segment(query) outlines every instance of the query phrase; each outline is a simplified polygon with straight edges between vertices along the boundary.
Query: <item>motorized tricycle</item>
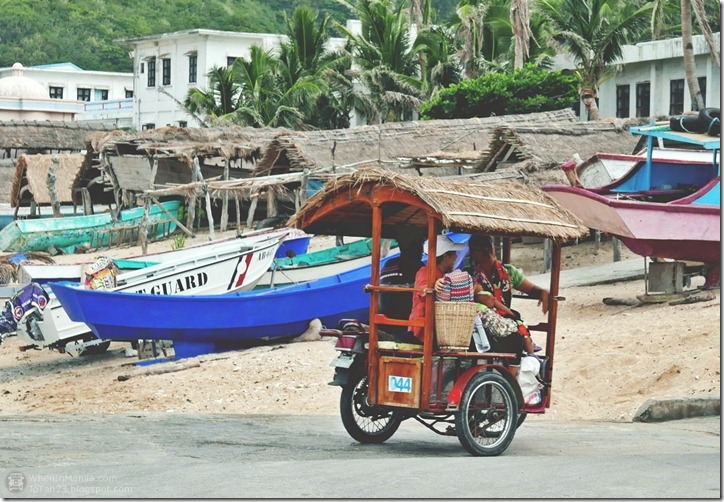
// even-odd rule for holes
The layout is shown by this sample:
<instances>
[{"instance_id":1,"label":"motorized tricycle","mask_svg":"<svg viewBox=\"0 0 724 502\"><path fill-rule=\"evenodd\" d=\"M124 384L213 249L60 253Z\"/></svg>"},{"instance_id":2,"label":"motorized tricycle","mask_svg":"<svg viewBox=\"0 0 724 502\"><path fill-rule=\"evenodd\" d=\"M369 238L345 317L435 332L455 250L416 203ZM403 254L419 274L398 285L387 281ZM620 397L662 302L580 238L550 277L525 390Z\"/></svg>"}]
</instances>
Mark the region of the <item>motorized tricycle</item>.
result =
<instances>
[{"instance_id":1,"label":"motorized tricycle","mask_svg":"<svg viewBox=\"0 0 724 502\"><path fill-rule=\"evenodd\" d=\"M331 384L341 386L340 411L343 425L352 438L362 443L382 443L392 436L404 420L414 419L436 433L457 437L466 451L477 456L494 456L504 452L528 414L543 413L551 404L551 397L560 267L561 243L588 233L578 220L537 189L507 185L502 196L500 184L468 183L394 175L375 168L338 178L303 206L289 222L311 233L372 236L371 279L365 290L371 295L368 325L361 320L342 319L336 329L323 329L322 335L337 337L336 348L340 355L331 362L336 370ZM380 261L383 238L393 238L395 230L404 225L413 225L427 231L429 256L436 256L436 236L444 230L497 235L504 238L505 260L509 258L511 238L527 234L547 238L551 243L549 298L547 320L527 328L545 335L545 352L540 355L540 399L526 405L519 383L505 363L516 355L509 353L478 352L467 347L449 348L436 343L434 259L427 261L427 288L380 285ZM415 292L425 295L425 315L421 318L395 319L378 312L379 295L386 292ZM399 343L384 334L388 326L417 326L423 328L423 345Z\"/></svg>"}]
</instances>

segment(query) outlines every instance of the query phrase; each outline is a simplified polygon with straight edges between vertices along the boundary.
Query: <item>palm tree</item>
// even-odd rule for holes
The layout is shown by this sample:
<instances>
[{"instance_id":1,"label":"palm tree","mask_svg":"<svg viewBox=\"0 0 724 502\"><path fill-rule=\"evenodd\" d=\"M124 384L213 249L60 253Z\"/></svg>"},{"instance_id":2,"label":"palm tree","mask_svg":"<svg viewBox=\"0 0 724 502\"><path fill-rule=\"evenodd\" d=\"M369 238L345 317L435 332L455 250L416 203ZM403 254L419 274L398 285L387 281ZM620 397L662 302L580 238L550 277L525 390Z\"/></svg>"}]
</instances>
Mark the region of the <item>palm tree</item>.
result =
<instances>
[{"instance_id":1,"label":"palm tree","mask_svg":"<svg viewBox=\"0 0 724 502\"><path fill-rule=\"evenodd\" d=\"M612 64L621 57L623 46L637 41L639 36L646 28L652 7L651 2L639 7L625 0L538 0L538 8L548 19L554 32L552 41L561 48L567 50L578 64L577 73L581 83L580 95L587 111L589 120L598 120L599 114L596 101L598 86L613 70Z\"/></svg>"},{"instance_id":2,"label":"palm tree","mask_svg":"<svg viewBox=\"0 0 724 502\"><path fill-rule=\"evenodd\" d=\"M528 5L528 0L511 0L510 17L515 44L515 52L514 69L522 68L525 58L529 56L530 40L532 34L530 26L529 10Z\"/></svg>"},{"instance_id":3,"label":"palm tree","mask_svg":"<svg viewBox=\"0 0 724 502\"><path fill-rule=\"evenodd\" d=\"M457 27L462 39L462 46L460 54L460 58L462 62L466 79L474 78L480 75L479 69L482 58L483 40L483 27L485 16L488 6L486 2L478 0L462 0L458 5L456 11L457 18L454 23Z\"/></svg>"},{"instance_id":4,"label":"palm tree","mask_svg":"<svg viewBox=\"0 0 724 502\"><path fill-rule=\"evenodd\" d=\"M462 74L462 66L458 57L458 52L454 42L454 33L451 28L440 26L428 27L419 33L415 41L413 49L425 55L426 66L421 69L425 94L429 97L434 96L440 89L459 82Z\"/></svg>"},{"instance_id":5,"label":"palm tree","mask_svg":"<svg viewBox=\"0 0 724 502\"><path fill-rule=\"evenodd\" d=\"M683 56L685 75L691 97L692 103L697 109L701 110L705 105L696 74L696 68L693 47L692 6L693 4L697 19L697 23L704 34L707 42L710 48L711 55L717 67L720 69L720 61L718 49L713 41L713 37L706 16L702 0L681 0L681 25L683 52Z\"/></svg>"},{"instance_id":6,"label":"palm tree","mask_svg":"<svg viewBox=\"0 0 724 502\"><path fill-rule=\"evenodd\" d=\"M391 0L359 0L356 7L357 14L362 23L362 34L358 36L341 27L350 40L354 61L358 66L357 74L367 89L377 109L377 116L372 118L379 122L411 119L421 102L422 95L416 55L411 49L410 44L409 26L401 11L401 6L395 9Z\"/></svg>"},{"instance_id":7,"label":"palm tree","mask_svg":"<svg viewBox=\"0 0 724 502\"><path fill-rule=\"evenodd\" d=\"M300 78L290 89L284 89L279 86L278 69L279 62L271 53L256 45L251 47L251 53L248 61L242 57L234 62L234 68L240 87L240 93L239 106L232 116L235 122L254 127L286 127L293 128L303 121L303 113L297 106L301 94L305 92L313 93L319 91L313 84L308 86L306 78Z\"/></svg>"},{"instance_id":8,"label":"palm tree","mask_svg":"<svg viewBox=\"0 0 724 502\"><path fill-rule=\"evenodd\" d=\"M184 102L185 109L191 114L196 115L198 114L213 118L217 118L225 116L237 110L240 93L240 87L236 80L233 68L214 66L211 71L207 74L209 91L204 91L198 88L194 88L190 90Z\"/></svg>"}]
</instances>

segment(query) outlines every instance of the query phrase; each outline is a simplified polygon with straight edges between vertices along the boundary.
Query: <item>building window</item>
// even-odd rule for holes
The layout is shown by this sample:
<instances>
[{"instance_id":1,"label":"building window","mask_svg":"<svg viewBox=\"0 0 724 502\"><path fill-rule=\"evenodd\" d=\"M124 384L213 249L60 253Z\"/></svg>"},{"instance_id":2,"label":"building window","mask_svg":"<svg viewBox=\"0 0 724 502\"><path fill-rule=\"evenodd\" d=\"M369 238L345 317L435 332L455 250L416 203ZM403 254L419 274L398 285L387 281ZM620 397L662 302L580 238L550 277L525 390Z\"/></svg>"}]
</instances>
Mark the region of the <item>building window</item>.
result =
<instances>
[{"instance_id":1,"label":"building window","mask_svg":"<svg viewBox=\"0 0 724 502\"><path fill-rule=\"evenodd\" d=\"M77 88L77 100L81 101L85 101L89 102L91 99L91 89L89 88L79 88L81 87Z\"/></svg>"},{"instance_id":2,"label":"building window","mask_svg":"<svg viewBox=\"0 0 724 502\"><path fill-rule=\"evenodd\" d=\"M150 130L155 129L155 124L153 123L147 123L142 125L142 130Z\"/></svg>"},{"instance_id":3,"label":"building window","mask_svg":"<svg viewBox=\"0 0 724 502\"><path fill-rule=\"evenodd\" d=\"M148 64L147 87L155 87L156 83L156 59L152 58L148 60Z\"/></svg>"},{"instance_id":4,"label":"building window","mask_svg":"<svg viewBox=\"0 0 724 502\"><path fill-rule=\"evenodd\" d=\"M141 62L140 65L140 74L143 74L145 69L145 63Z\"/></svg>"},{"instance_id":5,"label":"building window","mask_svg":"<svg viewBox=\"0 0 724 502\"><path fill-rule=\"evenodd\" d=\"M50 86L49 89L49 97L52 99L63 99L63 87L58 87Z\"/></svg>"},{"instance_id":6,"label":"building window","mask_svg":"<svg viewBox=\"0 0 724 502\"><path fill-rule=\"evenodd\" d=\"M182 128L187 128L187 125L188 127L187 121L178 121L179 127Z\"/></svg>"},{"instance_id":7,"label":"building window","mask_svg":"<svg viewBox=\"0 0 724 502\"><path fill-rule=\"evenodd\" d=\"M650 82L645 82L643 83L638 83L636 86L636 117L650 117Z\"/></svg>"},{"instance_id":8,"label":"building window","mask_svg":"<svg viewBox=\"0 0 724 502\"><path fill-rule=\"evenodd\" d=\"M133 90L125 89L125 98L133 98L134 94Z\"/></svg>"},{"instance_id":9,"label":"building window","mask_svg":"<svg viewBox=\"0 0 724 502\"><path fill-rule=\"evenodd\" d=\"M619 118L629 118L630 100L630 84L625 85L618 85L616 88L616 116Z\"/></svg>"},{"instance_id":10,"label":"building window","mask_svg":"<svg viewBox=\"0 0 724 502\"><path fill-rule=\"evenodd\" d=\"M670 102L669 115L677 115L683 113L684 107L684 79L670 80Z\"/></svg>"},{"instance_id":11,"label":"building window","mask_svg":"<svg viewBox=\"0 0 724 502\"><path fill-rule=\"evenodd\" d=\"M197 55L190 55L189 58L189 70L188 83L197 83L197 66L198 62L197 59Z\"/></svg>"},{"instance_id":12,"label":"building window","mask_svg":"<svg viewBox=\"0 0 724 502\"><path fill-rule=\"evenodd\" d=\"M706 86L707 82L706 77L698 77L698 81L700 90L705 107L706 105ZM695 103L692 103L692 110L694 110L696 105Z\"/></svg>"},{"instance_id":13,"label":"building window","mask_svg":"<svg viewBox=\"0 0 724 502\"><path fill-rule=\"evenodd\" d=\"M108 90L106 89L95 89L94 92L94 100L97 101L103 101L108 100Z\"/></svg>"},{"instance_id":14,"label":"building window","mask_svg":"<svg viewBox=\"0 0 724 502\"><path fill-rule=\"evenodd\" d=\"M227 67L231 67L234 63L236 61L237 57L227 57Z\"/></svg>"},{"instance_id":15,"label":"building window","mask_svg":"<svg viewBox=\"0 0 724 502\"><path fill-rule=\"evenodd\" d=\"M162 58L162 85L166 86L171 85L171 59L167 58Z\"/></svg>"}]
</instances>

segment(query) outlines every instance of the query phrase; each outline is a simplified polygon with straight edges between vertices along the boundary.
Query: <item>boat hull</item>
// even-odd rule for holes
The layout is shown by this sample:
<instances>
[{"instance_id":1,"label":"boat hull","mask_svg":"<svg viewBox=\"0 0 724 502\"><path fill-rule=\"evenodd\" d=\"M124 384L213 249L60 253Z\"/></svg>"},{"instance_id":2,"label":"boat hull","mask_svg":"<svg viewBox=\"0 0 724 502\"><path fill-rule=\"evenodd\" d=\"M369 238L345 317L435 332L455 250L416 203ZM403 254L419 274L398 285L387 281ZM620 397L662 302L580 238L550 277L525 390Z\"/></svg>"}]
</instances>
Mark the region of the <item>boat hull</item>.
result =
<instances>
[{"instance_id":1,"label":"boat hull","mask_svg":"<svg viewBox=\"0 0 724 502\"><path fill-rule=\"evenodd\" d=\"M262 277L256 288L262 288L274 286L281 286L311 281L324 277L341 273L364 266L369 266L371 262L371 239L364 239L327 249L299 255L289 258L275 258L273 265ZM390 257L399 256L399 250L395 249L389 253ZM393 246L398 245L393 241Z\"/></svg>"},{"instance_id":2,"label":"boat hull","mask_svg":"<svg viewBox=\"0 0 724 502\"><path fill-rule=\"evenodd\" d=\"M84 216L72 216L61 218L45 218L29 220L15 220L0 230L0 250L7 252L43 251L51 247L62 248L73 248L83 244L90 243L93 238L93 232L98 230L140 224L144 213L144 208L139 207L121 211L119 222L114 224L109 213ZM168 219L168 215L155 205L149 210L149 224L158 223ZM158 225L156 232L151 238L158 238L171 233L176 229L176 223L172 219L165 225ZM176 216L180 205L180 201L168 201L161 204L173 215ZM95 238L94 243L100 246L105 246L109 244L110 235L106 235Z\"/></svg>"},{"instance_id":3,"label":"boat hull","mask_svg":"<svg viewBox=\"0 0 724 502\"><path fill-rule=\"evenodd\" d=\"M719 263L721 250L720 207L713 205L693 204L655 203L618 199L597 194L585 189L562 186L547 186L542 189L578 217L590 228L600 230L617 237L633 252L642 256L712 263Z\"/></svg>"},{"instance_id":4,"label":"boat hull","mask_svg":"<svg viewBox=\"0 0 724 502\"><path fill-rule=\"evenodd\" d=\"M84 290L61 284L50 285L72 319L87 323L99 338L130 341L141 339L173 340L177 358L205 353L232 349L298 336L307 329L310 321L317 318L326 326L334 326L341 318L355 318L367 323L369 316L369 296L363 291L370 278L370 265L350 271L303 284L270 289L221 295L165 296Z\"/></svg>"},{"instance_id":5,"label":"boat hull","mask_svg":"<svg viewBox=\"0 0 724 502\"><path fill-rule=\"evenodd\" d=\"M269 267L283 235L277 232L270 235L230 240L189 249L197 256L193 258L187 254L173 254L176 258L153 266L119 275L116 291L157 295L219 294L226 292L251 290ZM39 319L22 319L18 324L17 335L27 343L45 347L55 347L71 341L87 338L93 330L84 323L72 320L56 297L52 296Z\"/></svg>"}]
</instances>

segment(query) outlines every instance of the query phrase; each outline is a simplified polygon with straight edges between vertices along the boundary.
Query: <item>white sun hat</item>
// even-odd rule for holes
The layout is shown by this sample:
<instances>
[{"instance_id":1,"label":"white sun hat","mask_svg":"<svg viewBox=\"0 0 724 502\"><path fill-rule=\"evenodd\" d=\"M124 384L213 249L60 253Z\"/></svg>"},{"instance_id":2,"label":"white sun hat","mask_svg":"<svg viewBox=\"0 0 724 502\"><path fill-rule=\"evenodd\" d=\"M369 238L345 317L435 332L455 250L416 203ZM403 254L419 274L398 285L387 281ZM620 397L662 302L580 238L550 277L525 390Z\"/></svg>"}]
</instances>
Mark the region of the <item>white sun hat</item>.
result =
<instances>
[{"instance_id":1,"label":"white sun hat","mask_svg":"<svg viewBox=\"0 0 724 502\"><path fill-rule=\"evenodd\" d=\"M436 256L439 257L446 253L446 252L453 251L457 252L465 249L466 245L462 243L456 243L449 238L448 236L444 235L438 235L437 238L436 252ZM426 239L425 244L425 251L429 256L428 247L428 242Z\"/></svg>"}]
</instances>

